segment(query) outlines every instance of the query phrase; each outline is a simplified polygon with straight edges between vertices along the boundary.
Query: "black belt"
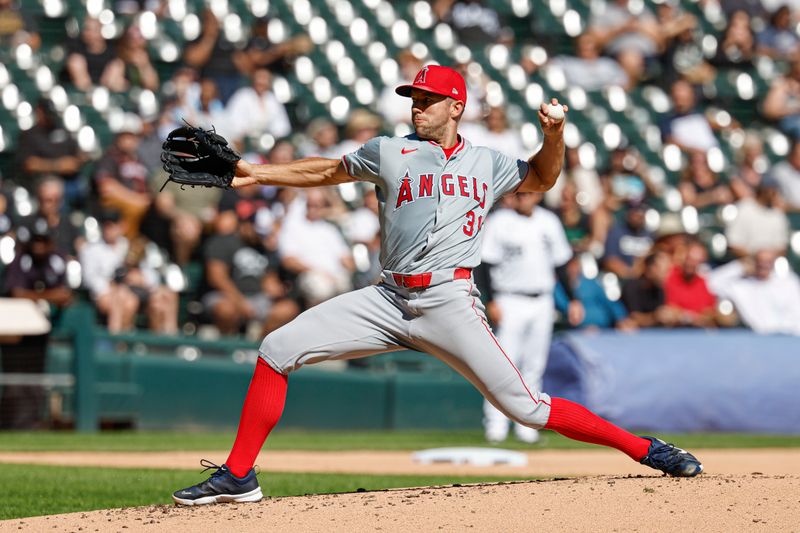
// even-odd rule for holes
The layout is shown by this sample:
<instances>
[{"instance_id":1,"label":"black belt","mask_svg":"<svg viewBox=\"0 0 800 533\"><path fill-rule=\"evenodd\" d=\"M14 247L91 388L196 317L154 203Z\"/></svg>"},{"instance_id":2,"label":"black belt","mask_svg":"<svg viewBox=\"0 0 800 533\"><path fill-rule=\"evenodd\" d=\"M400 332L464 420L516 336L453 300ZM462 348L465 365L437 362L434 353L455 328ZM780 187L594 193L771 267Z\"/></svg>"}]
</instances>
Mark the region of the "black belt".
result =
<instances>
[{"instance_id":1,"label":"black belt","mask_svg":"<svg viewBox=\"0 0 800 533\"><path fill-rule=\"evenodd\" d=\"M500 292L501 295L525 296L526 297L537 298L551 293L548 292L520 292L516 291L514 292Z\"/></svg>"}]
</instances>

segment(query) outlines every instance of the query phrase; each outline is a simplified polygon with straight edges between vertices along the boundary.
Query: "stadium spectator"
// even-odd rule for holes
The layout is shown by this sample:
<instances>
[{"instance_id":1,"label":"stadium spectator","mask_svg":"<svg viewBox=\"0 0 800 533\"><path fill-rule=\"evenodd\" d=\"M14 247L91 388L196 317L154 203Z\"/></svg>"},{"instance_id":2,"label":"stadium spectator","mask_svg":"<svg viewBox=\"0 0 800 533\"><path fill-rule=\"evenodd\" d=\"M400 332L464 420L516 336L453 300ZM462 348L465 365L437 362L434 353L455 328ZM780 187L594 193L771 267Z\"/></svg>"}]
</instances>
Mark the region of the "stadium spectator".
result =
<instances>
[{"instance_id":1,"label":"stadium spectator","mask_svg":"<svg viewBox=\"0 0 800 533\"><path fill-rule=\"evenodd\" d=\"M663 251L653 251L644 258L643 265L644 270L639 277L627 280L623 285L621 298L633 322L639 327L645 328L654 327L672 327L679 323L679 312L665 304L664 283L671 267L670 257Z\"/></svg>"},{"instance_id":2,"label":"stadium spectator","mask_svg":"<svg viewBox=\"0 0 800 533\"><path fill-rule=\"evenodd\" d=\"M647 61L656 58L662 46L662 36L658 21L649 9L640 5L637 13L632 12L629 0L613 0L600 6L592 15L589 22L588 33L592 35L601 49L607 54L616 59L628 75L630 85L635 85L644 77Z\"/></svg>"},{"instance_id":3,"label":"stadium spectator","mask_svg":"<svg viewBox=\"0 0 800 533\"><path fill-rule=\"evenodd\" d=\"M143 258L144 243L142 239L131 241L125 238L119 214L114 211L104 211L99 215L102 231L102 240L88 243L81 248L79 256L83 272L84 283L89 290L92 300L100 313L106 317L108 330L113 334L134 329L137 312L143 310L146 314L150 331L166 334L175 334L178 330L178 299L177 294L160 284L160 276Z\"/></svg>"},{"instance_id":4,"label":"stadium spectator","mask_svg":"<svg viewBox=\"0 0 800 533\"><path fill-rule=\"evenodd\" d=\"M117 92L123 92L135 87L152 91L157 91L160 86L159 76L149 57L148 45L137 24L131 24L126 29L117 44L117 55L118 61L112 63L113 73L111 79L113 80L111 90Z\"/></svg>"},{"instance_id":5,"label":"stadium spectator","mask_svg":"<svg viewBox=\"0 0 800 533\"><path fill-rule=\"evenodd\" d=\"M777 77L771 82L769 90L763 103L763 113L766 118L777 122L780 129L794 140L800 140L800 58L792 61L788 72L782 76Z\"/></svg>"},{"instance_id":6,"label":"stadium spectator","mask_svg":"<svg viewBox=\"0 0 800 533\"><path fill-rule=\"evenodd\" d=\"M72 302L72 291L66 282L66 258L56 251L56 243L48 221L41 217L34 217L17 229L18 252L4 274L4 293L14 298L24 298L34 300L42 300L58 308L63 308Z\"/></svg>"},{"instance_id":7,"label":"stadium spectator","mask_svg":"<svg viewBox=\"0 0 800 533\"><path fill-rule=\"evenodd\" d=\"M484 118L484 124L468 123L462 127L461 134L474 145L488 147L515 158L523 158L528 151L524 144L518 128L509 127L505 107L494 106L489 108Z\"/></svg>"},{"instance_id":8,"label":"stadium spectator","mask_svg":"<svg viewBox=\"0 0 800 533\"><path fill-rule=\"evenodd\" d=\"M729 299L733 304L742 322L756 332L765 334L778 333L793 335L800 335L800 277L789 269L778 271L776 267L776 259L780 256L773 251L763 250L753 255L731 262L712 271L709 275L709 288L720 298Z\"/></svg>"},{"instance_id":9,"label":"stadium spectator","mask_svg":"<svg viewBox=\"0 0 800 533\"><path fill-rule=\"evenodd\" d=\"M568 240L573 250L580 252L589 251L593 253L603 249L609 223L607 211L603 209L596 209L588 214L578 202L579 193L573 181L566 179L562 189L562 199L559 206L554 211L563 225Z\"/></svg>"},{"instance_id":10,"label":"stadium spectator","mask_svg":"<svg viewBox=\"0 0 800 533\"><path fill-rule=\"evenodd\" d=\"M690 235L686 230L681 213L661 212L659 219L659 223L652 251L658 250L667 253L673 263L681 250L683 250Z\"/></svg>"},{"instance_id":11,"label":"stadium spectator","mask_svg":"<svg viewBox=\"0 0 800 533\"><path fill-rule=\"evenodd\" d=\"M563 55L554 57L549 63L549 68L560 68L563 72L569 87L576 86L588 91L596 91L611 86L619 86L629 88L632 84L632 80L623 68L613 59L600 55L600 49L596 36L590 33L586 33L579 36L575 41L576 55L572 56Z\"/></svg>"},{"instance_id":12,"label":"stadium spectator","mask_svg":"<svg viewBox=\"0 0 800 533\"><path fill-rule=\"evenodd\" d=\"M13 224L12 216L14 211L13 206L14 201L7 192L2 189L2 182L0 179L0 237L6 235L12 230Z\"/></svg>"},{"instance_id":13,"label":"stadium spectator","mask_svg":"<svg viewBox=\"0 0 800 533\"><path fill-rule=\"evenodd\" d=\"M661 50L669 49L677 37L688 32L691 34L698 26L698 21L696 16L686 12L682 9L678 0L666 0L656 5L656 18L658 23L661 41Z\"/></svg>"},{"instance_id":14,"label":"stadium spectator","mask_svg":"<svg viewBox=\"0 0 800 533\"><path fill-rule=\"evenodd\" d=\"M764 179L756 189L755 197L744 198L735 204L737 209L735 218L726 225L726 235L730 251L737 256L742 257L765 249L780 254L784 253L789 242L789 220L782 209L776 183L770 179Z\"/></svg>"},{"instance_id":15,"label":"stadium spectator","mask_svg":"<svg viewBox=\"0 0 800 533\"><path fill-rule=\"evenodd\" d=\"M24 7L20 7L14 0L0 0L0 50L9 51L21 44L28 44L34 51L38 50L41 44L41 40L35 18Z\"/></svg>"},{"instance_id":16,"label":"stadium spectator","mask_svg":"<svg viewBox=\"0 0 800 533\"><path fill-rule=\"evenodd\" d=\"M101 24L96 18L86 17L83 21L83 25L79 37L68 44L67 51L67 57L64 65L63 78L76 88L84 92L99 86L115 89L120 80L116 79L120 74L115 62L119 62L114 47L101 35Z\"/></svg>"},{"instance_id":17,"label":"stadium spectator","mask_svg":"<svg viewBox=\"0 0 800 533\"><path fill-rule=\"evenodd\" d=\"M545 204L552 209L557 209L562 199L563 189L568 182L576 187L575 198L583 212L589 214L595 213L604 201L604 192L598 172L594 164L584 165L581 160L580 151L574 147L566 147L565 154L565 161L562 172L564 173L550 190L545 193Z\"/></svg>"},{"instance_id":18,"label":"stadium spectator","mask_svg":"<svg viewBox=\"0 0 800 533\"><path fill-rule=\"evenodd\" d=\"M112 209L121 213L126 235L131 238L138 234L141 221L151 206L152 196L148 187L148 169L139 156L138 151L141 141L142 126L141 119L134 115L128 115L122 128L116 135L112 144L106 151L96 165L92 192L94 209Z\"/></svg>"},{"instance_id":19,"label":"stadium spectator","mask_svg":"<svg viewBox=\"0 0 800 533\"><path fill-rule=\"evenodd\" d=\"M334 151L338 157L356 150L362 146L365 142L379 134L381 130L382 124L380 117L367 110L362 108L354 109L348 118L345 130L345 139L340 142L336 147Z\"/></svg>"},{"instance_id":20,"label":"stadium spectator","mask_svg":"<svg viewBox=\"0 0 800 533\"><path fill-rule=\"evenodd\" d=\"M277 139L291 134L292 129L286 109L273 92L271 87L272 75L266 68L257 68L253 73L250 86L240 88L232 95L225 108L226 122L218 128L225 133L230 143L241 143L246 136L257 137L267 132Z\"/></svg>"},{"instance_id":21,"label":"stadium spectator","mask_svg":"<svg viewBox=\"0 0 800 533\"><path fill-rule=\"evenodd\" d=\"M157 16L161 16L165 15L165 11L169 0L111 0L109 3L114 13L119 16L128 17L135 17L144 10L152 10Z\"/></svg>"},{"instance_id":22,"label":"stadium spectator","mask_svg":"<svg viewBox=\"0 0 800 533\"><path fill-rule=\"evenodd\" d=\"M704 154L710 149L719 145L714 133L712 126L707 117L696 109L696 96L694 87L686 80L678 79L671 86L671 93L673 112L669 114L662 120L660 125L663 142L675 144L682 150L689 153L696 152Z\"/></svg>"},{"instance_id":23,"label":"stadium spectator","mask_svg":"<svg viewBox=\"0 0 800 533\"><path fill-rule=\"evenodd\" d=\"M573 182L566 182L561 189L561 200L559 206L553 210L558 216L561 223L564 228L567 239L574 251L580 252L588 250L592 235L592 221L591 216L582 210L576 200L577 190Z\"/></svg>"},{"instance_id":24,"label":"stadium spectator","mask_svg":"<svg viewBox=\"0 0 800 533\"><path fill-rule=\"evenodd\" d=\"M589 213L593 213L605 203L605 192L598 172L594 165L582 163L579 149L572 147L566 147L566 171L569 178L575 185L577 190L576 195L576 200L579 204L584 212Z\"/></svg>"},{"instance_id":25,"label":"stadium spectator","mask_svg":"<svg viewBox=\"0 0 800 533\"><path fill-rule=\"evenodd\" d=\"M379 258L381 241L380 237L379 204L375 187L367 187L363 194L363 205L348 214L344 226L344 233L348 241L354 244L354 263L356 267L353 277L354 288L361 288L373 284L378 281L380 274L380 263Z\"/></svg>"},{"instance_id":26,"label":"stadium spectator","mask_svg":"<svg viewBox=\"0 0 800 533\"><path fill-rule=\"evenodd\" d=\"M463 62L457 62L451 67L462 75L466 83L467 94L469 95L461 119L461 123L462 127L468 123L480 121L483 116L483 106L489 82L491 81L480 64L472 60L468 60Z\"/></svg>"},{"instance_id":27,"label":"stadium spectator","mask_svg":"<svg viewBox=\"0 0 800 533\"><path fill-rule=\"evenodd\" d=\"M22 298L46 303L52 311L51 318L71 303L73 296L66 280L66 259L56 252L53 238L46 220L37 218L18 229L19 252L8 266L4 274L3 294L15 298ZM42 386L4 384L0 397L0 429L41 429L46 397ZM45 371L46 356L49 334L23 336L2 346L2 369L4 374L14 373L41 374Z\"/></svg>"},{"instance_id":28,"label":"stadium spectator","mask_svg":"<svg viewBox=\"0 0 800 533\"><path fill-rule=\"evenodd\" d=\"M244 83L243 73L247 72L248 62L244 52L237 49L236 44L229 41L221 27L220 22L210 8L205 8L202 15L201 33L197 38L186 45L183 56L185 64L198 70L202 78L211 78L216 82L222 102L227 105L229 99Z\"/></svg>"},{"instance_id":29,"label":"stadium spectator","mask_svg":"<svg viewBox=\"0 0 800 533\"><path fill-rule=\"evenodd\" d=\"M216 215L216 207L223 190L216 188L193 188L191 192L183 191L180 185L167 180L167 175L162 166L160 158L164 138L158 123L146 122L143 126L143 136L137 150L137 156L147 169L148 179L148 187L152 202L141 223L140 231L163 251L167 252L171 260L180 265L187 265L194 256L204 231Z\"/></svg>"},{"instance_id":30,"label":"stadium spectator","mask_svg":"<svg viewBox=\"0 0 800 533\"><path fill-rule=\"evenodd\" d=\"M302 222L305 217L305 197L300 189L292 187L277 187L274 191L270 190L265 196L271 199L270 210L277 224L284 228L298 221ZM267 160L271 163L287 163L296 159L294 145L286 140L281 140L270 150ZM331 190L335 196L335 189Z\"/></svg>"},{"instance_id":31,"label":"stadium spectator","mask_svg":"<svg viewBox=\"0 0 800 533\"><path fill-rule=\"evenodd\" d=\"M768 175L777 185L784 203L784 207L789 211L800 212L800 138L793 143L790 153L786 160L778 163L773 166Z\"/></svg>"},{"instance_id":32,"label":"stadium spectator","mask_svg":"<svg viewBox=\"0 0 800 533\"><path fill-rule=\"evenodd\" d=\"M305 197L294 188L288 187L278 187L271 209L277 221L282 227L293 223L298 220L302 221L305 216Z\"/></svg>"},{"instance_id":33,"label":"stadium spectator","mask_svg":"<svg viewBox=\"0 0 800 533\"><path fill-rule=\"evenodd\" d=\"M381 93L379 101L382 103L380 111L387 124L411 124L412 117L407 105L405 98L397 94L392 85L387 85ZM399 76L397 85L412 84L417 73L423 67L423 62L407 48L399 52L396 58L399 68Z\"/></svg>"},{"instance_id":34,"label":"stadium spectator","mask_svg":"<svg viewBox=\"0 0 800 533\"><path fill-rule=\"evenodd\" d=\"M169 258L179 265L187 265L192 258L200 242L203 233L204 225L210 221L214 212L208 205L200 205L199 201L210 201L218 197L220 193L198 193L200 198L184 198L192 195L178 194L180 187L173 185L154 195L151 205L142 222L141 231L163 250L167 251Z\"/></svg>"},{"instance_id":35,"label":"stadium spectator","mask_svg":"<svg viewBox=\"0 0 800 533\"><path fill-rule=\"evenodd\" d=\"M288 139L279 139L270 149L266 156L266 161L274 164L279 163L286 163L294 161L297 158L294 144ZM265 187L265 190L273 190L273 187ZM269 194L268 196L274 196L274 194Z\"/></svg>"},{"instance_id":36,"label":"stadium spectator","mask_svg":"<svg viewBox=\"0 0 800 533\"><path fill-rule=\"evenodd\" d=\"M681 326L706 327L712 327L716 325L715 317L716 313L715 305L716 300L707 287L705 278L701 272L708 258L707 250L701 242L690 238L677 252L674 265L664 281L665 304L679 312L679 322Z\"/></svg>"},{"instance_id":37,"label":"stadium spectator","mask_svg":"<svg viewBox=\"0 0 800 533\"><path fill-rule=\"evenodd\" d=\"M736 154L738 164L730 179L730 186L735 200L755 196L755 191L761 182L769 167L768 159L765 154L762 139L754 132L748 132L742 147Z\"/></svg>"},{"instance_id":38,"label":"stadium spectator","mask_svg":"<svg viewBox=\"0 0 800 533\"><path fill-rule=\"evenodd\" d=\"M298 218L283 226L279 239L279 250L283 266L297 276L297 286L308 308L336 295L351 290L351 275L355 268L353 258L350 250L337 228L323 219L322 213L330 205L325 193L319 189L308 189L306 193L306 207L304 219Z\"/></svg>"},{"instance_id":39,"label":"stadium spectator","mask_svg":"<svg viewBox=\"0 0 800 533\"><path fill-rule=\"evenodd\" d=\"M614 301L609 299L602 286L596 278L587 278L582 274L580 264L580 257L576 255L567 263L567 273L571 284L573 293L583 306L584 310L584 320L574 327L581 328L615 328L628 331L638 328L636 323L630 318L623 304L618 300ZM566 292L560 282L556 286L554 294L556 308L563 316L567 316L569 303Z\"/></svg>"},{"instance_id":40,"label":"stadium spectator","mask_svg":"<svg viewBox=\"0 0 800 533\"><path fill-rule=\"evenodd\" d=\"M84 193L80 175L83 164L87 161L87 156L81 151L77 142L63 126L52 101L46 98L40 98L35 108L35 123L33 127L19 134L17 157L19 172L19 184L32 191L35 187L36 180L46 175L57 175L64 180L68 204L79 205L83 202Z\"/></svg>"},{"instance_id":41,"label":"stadium spectator","mask_svg":"<svg viewBox=\"0 0 800 533\"><path fill-rule=\"evenodd\" d=\"M657 16L663 40L663 51L660 55L661 73L658 80L659 84L668 88L675 80L683 78L694 84L701 84L713 81L716 75L716 71L706 59L702 47L701 36L697 30L698 26L697 18L682 11L675 1L666 1L657 5Z\"/></svg>"},{"instance_id":42,"label":"stadium spectator","mask_svg":"<svg viewBox=\"0 0 800 533\"><path fill-rule=\"evenodd\" d=\"M197 70L189 68L182 68L177 71L172 79L176 100L172 102L171 125L170 130L183 125L184 121L199 127L209 128L224 124L226 117L225 108L219 96L219 92L215 81L211 78L197 79Z\"/></svg>"},{"instance_id":43,"label":"stadium spectator","mask_svg":"<svg viewBox=\"0 0 800 533\"><path fill-rule=\"evenodd\" d=\"M698 152L692 152L689 156L689 163L683 172L679 186L680 191L684 205L702 209L721 206L730 203L733 199L733 194L729 186L721 181L718 175L710 169L705 155Z\"/></svg>"},{"instance_id":44,"label":"stadium spectator","mask_svg":"<svg viewBox=\"0 0 800 533\"><path fill-rule=\"evenodd\" d=\"M236 211L230 210L221 211L215 223L215 234L206 241L204 249L206 283L209 290L202 297L203 306L211 315L216 326L223 335L235 335L251 322L258 326L258 335L262 336L286 323L297 315L298 309L296 303L286 298L286 290L278 275L279 260L276 254L266 249L255 228L256 212L243 207ZM253 204L241 204L248 207Z\"/></svg>"},{"instance_id":45,"label":"stadium spectator","mask_svg":"<svg viewBox=\"0 0 800 533\"><path fill-rule=\"evenodd\" d=\"M792 25L792 14L789 5L782 5L771 14L768 24L757 36L758 53L774 59L795 61L800 59L800 39Z\"/></svg>"},{"instance_id":46,"label":"stadium spectator","mask_svg":"<svg viewBox=\"0 0 800 533\"><path fill-rule=\"evenodd\" d=\"M218 209L220 213L227 211L233 211L242 219L248 218L251 214L255 216L260 212L264 210L269 210L270 206L263 194L263 188L260 186L254 186L235 189L228 189L223 191L219 200Z\"/></svg>"},{"instance_id":47,"label":"stadium spectator","mask_svg":"<svg viewBox=\"0 0 800 533\"><path fill-rule=\"evenodd\" d=\"M306 196L295 187L279 187L274 190L270 187L262 189L264 196L270 199L270 209L274 219L283 229L297 222L301 223L305 220L306 210ZM319 212L322 218L333 220L344 216L347 208L342 201L341 197L337 192L337 188L332 188L321 189L326 199L325 203L327 207ZM277 142L268 155L268 162L273 163L287 163L296 160L294 146L285 139Z\"/></svg>"},{"instance_id":48,"label":"stadium spectator","mask_svg":"<svg viewBox=\"0 0 800 533\"><path fill-rule=\"evenodd\" d=\"M339 142L339 134L338 129L332 121L323 117L319 117L312 120L308 125L306 129L306 141L299 146L298 151L304 157L311 157L313 156L333 158L341 155L337 146Z\"/></svg>"},{"instance_id":49,"label":"stadium spectator","mask_svg":"<svg viewBox=\"0 0 800 533\"><path fill-rule=\"evenodd\" d=\"M298 35L278 43L274 42L269 36L269 24L271 19L267 17L258 17L252 22L250 37L244 49L245 72L251 74L256 68L265 68L276 74L285 75L290 71L293 59L308 52L314 47L307 35Z\"/></svg>"},{"instance_id":50,"label":"stadium spectator","mask_svg":"<svg viewBox=\"0 0 800 533\"><path fill-rule=\"evenodd\" d=\"M141 139L137 151L137 155L146 168L148 176L148 181L159 189L163 185L163 181L157 179L164 174L163 163L161 160L161 155L163 148L163 142L167 138L160 126L161 116L158 114L141 119Z\"/></svg>"},{"instance_id":51,"label":"stadium spectator","mask_svg":"<svg viewBox=\"0 0 800 533\"><path fill-rule=\"evenodd\" d=\"M96 212L106 209L120 212L125 235L132 241L141 234L168 253L173 260L185 264L200 235L199 223L177 206L174 184L170 184L170 188L154 194L148 162L152 167L153 161L144 160L142 149L144 126L139 117L130 113L124 122L123 128L117 133L112 144L96 165L93 183L92 210ZM199 193L198 196L209 197L215 193ZM157 177L163 178L163 172L159 169Z\"/></svg>"},{"instance_id":52,"label":"stadium spectator","mask_svg":"<svg viewBox=\"0 0 800 533\"><path fill-rule=\"evenodd\" d=\"M611 152L606 170L602 172L600 179L603 188L604 206L610 213L616 213L629 202L643 202L659 196L660 191L651 178L650 168L635 148L622 144Z\"/></svg>"},{"instance_id":53,"label":"stadium spectator","mask_svg":"<svg viewBox=\"0 0 800 533\"><path fill-rule=\"evenodd\" d=\"M735 12L740 10L744 11L753 19L758 19L760 23L766 21L768 14L766 7L768 0L726 0L723 2L719 0L708 0L700 3L704 7L713 7L722 10L726 17L730 18Z\"/></svg>"},{"instance_id":54,"label":"stadium spectator","mask_svg":"<svg viewBox=\"0 0 800 533\"><path fill-rule=\"evenodd\" d=\"M613 225L609 231L606 241L605 252L602 262L604 269L615 274L619 277L625 279L634 277L637 259L645 256L652 247L654 240L654 236L645 226L645 215L647 207L643 202L629 201L624 216L624 220Z\"/></svg>"},{"instance_id":55,"label":"stadium spectator","mask_svg":"<svg viewBox=\"0 0 800 533\"><path fill-rule=\"evenodd\" d=\"M750 67L756 56L756 40L751 27L750 15L745 10L737 10L730 15L728 24L717 47L717 52L713 60L713 64L723 67Z\"/></svg>"},{"instance_id":56,"label":"stadium spectator","mask_svg":"<svg viewBox=\"0 0 800 533\"><path fill-rule=\"evenodd\" d=\"M503 27L502 21L497 11L482 0L434 0L433 9L439 19L449 24L455 32L460 42L469 47L483 45L495 42L500 38Z\"/></svg>"},{"instance_id":57,"label":"stadium spectator","mask_svg":"<svg viewBox=\"0 0 800 533\"><path fill-rule=\"evenodd\" d=\"M45 220L49 229L49 235L53 242L55 252L63 257L77 257L77 251L83 243L81 228L74 223L65 208L64 197L64 183L58 176L51 175L43 178L36 187L36 198L38 206L38 212L26 219L22 225L31 226L38 220Z\"/></svg>"}]
</instances>

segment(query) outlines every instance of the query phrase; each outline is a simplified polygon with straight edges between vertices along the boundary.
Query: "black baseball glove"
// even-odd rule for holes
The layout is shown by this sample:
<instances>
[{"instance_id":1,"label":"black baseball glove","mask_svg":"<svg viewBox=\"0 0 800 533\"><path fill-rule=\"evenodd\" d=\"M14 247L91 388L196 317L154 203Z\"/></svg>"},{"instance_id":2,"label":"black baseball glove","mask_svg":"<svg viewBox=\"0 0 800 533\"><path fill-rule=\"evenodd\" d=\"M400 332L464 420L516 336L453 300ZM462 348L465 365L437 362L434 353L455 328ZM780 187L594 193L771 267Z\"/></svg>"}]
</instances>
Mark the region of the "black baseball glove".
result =
<instances>
[{"instance_id":1,"label":"black baseball glove","mask_svg":"<svg viewBox=\"0 0 800 533\"><path fill-rule=\"evenodd\" d=\"M226 139L214 131L191 126L187 125L171 131L162 145L161 159L164 169L169 175L166 183L172 181L182 185L229 188L235 174L236 164L242 157L231 149Z\"/></svg>"}]
</instances>

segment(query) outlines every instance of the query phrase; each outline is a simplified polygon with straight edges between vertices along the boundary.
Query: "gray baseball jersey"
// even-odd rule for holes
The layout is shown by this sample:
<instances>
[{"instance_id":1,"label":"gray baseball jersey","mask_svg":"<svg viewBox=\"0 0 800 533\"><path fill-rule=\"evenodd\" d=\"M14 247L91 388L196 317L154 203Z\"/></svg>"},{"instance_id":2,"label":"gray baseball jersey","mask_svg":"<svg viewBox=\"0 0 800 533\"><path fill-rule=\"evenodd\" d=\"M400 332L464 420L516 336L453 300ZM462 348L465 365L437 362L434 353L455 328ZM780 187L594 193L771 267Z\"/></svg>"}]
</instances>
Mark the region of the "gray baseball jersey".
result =
<instances>
[{"instance_id":1,"label":"gray baseball jersey","mask_svg":"<svg viewBox=\"0 0 800 533\"><path fill-rule=\"evenodd\" d=\"M473 268L480 263L482 227L486 215L496 199L518 186L527 173L528 164L484 147L475 147L462 138L448 160L438 144L410 135L406 137L375 137L356 152L344 156L343 161L349 174L357 179L374 183L378 190L382 228L381 265L387 270L407 273L424 272L456 267Z\"/></svg>"},{"instance_id":2,"label":"gray baseball jersey","mask_svg":"<svg viewBox=\"0 0 800 533\"><path fill-rule=\"evenodd\" d=\"M384 269L381 283L333 298L309 309L264 339L259 355L277 372L288 373L306 365L328 360L361 357L403 349L424 351L444 361L474 384L481 393L506 416L529 427L540 428L546 424L550 410L550 397L529 387L518 369L501 347L487 323L483 307L469 270L480 262L482 226L486 214L496 199L518 186L527 174L528 165L484 147L473 147L463 139L448 159L440 146L413 136L400 138L376 137L342 160L352 177L376 184L379 198L382 239L381 263ZM422 286L411 286L397 272L425 280Z\"/></svg>"}]
</instances>

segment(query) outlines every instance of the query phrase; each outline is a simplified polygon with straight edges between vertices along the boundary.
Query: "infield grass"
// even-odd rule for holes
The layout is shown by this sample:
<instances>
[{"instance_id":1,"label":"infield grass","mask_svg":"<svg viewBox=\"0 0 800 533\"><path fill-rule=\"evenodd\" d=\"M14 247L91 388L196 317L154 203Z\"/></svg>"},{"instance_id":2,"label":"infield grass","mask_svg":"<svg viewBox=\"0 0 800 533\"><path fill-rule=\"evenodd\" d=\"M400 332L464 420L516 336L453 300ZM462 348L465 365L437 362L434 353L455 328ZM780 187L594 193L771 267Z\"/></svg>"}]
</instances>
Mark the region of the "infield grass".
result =
<instances>
[{"instance_id":1,"label":"infield grass","mask_svg":"<svg viewBox=\"0 0 800 533\"><path fill-rule=\"evenodd\" d=\"M21 465L3 465L0 469L0 486L5 487L0 513L0 519L7 519L82 511L157 504L172 504L171 495L175 490L197 483L205 477L197 472L169 470L86 468ZM512 479L507 477L408 476L281 473L260 473L259 478L265 494L273 497L344 492L352 492L359 489L374 490L389 488L505 481Z\"/></svg>"},{"instance_id":2,"label":"infield grass","mask_svg":"<svg viewBox=\"0 0 800 533\"><path fill-rule=\"evenodd\" d=\"M235 436L235 431L210 433L175 432L110 431L90 434L66 432L0 432L0 451L158 451L229 450ZM279 427L268 440L265 448L277 450L335 451L346 450L415 450L440 447L461 446L487 446L481 431L309 431L283 430ZM656 434L661 438L685 448L739 448L800 447L800 435L769 435L706 433L689 434ZM594 446L570 440L552 432L545 431L539 444L533 446L517 442L512 438L502 444L502 448L522 450L590 448Z\"/></svg>"}]
</instances>

